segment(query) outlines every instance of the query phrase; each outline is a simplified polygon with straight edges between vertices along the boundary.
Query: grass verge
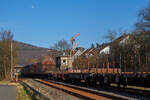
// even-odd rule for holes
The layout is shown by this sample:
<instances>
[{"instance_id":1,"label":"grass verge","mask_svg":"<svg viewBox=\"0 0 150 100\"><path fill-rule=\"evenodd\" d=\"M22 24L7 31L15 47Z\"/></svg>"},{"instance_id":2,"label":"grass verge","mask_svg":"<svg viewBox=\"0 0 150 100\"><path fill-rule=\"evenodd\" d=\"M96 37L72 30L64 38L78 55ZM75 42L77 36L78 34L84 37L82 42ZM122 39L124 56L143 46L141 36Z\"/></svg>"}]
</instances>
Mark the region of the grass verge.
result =
<instances>
[{"instance_id":1,"label":"grass verge","mask_svg":"<svg viewBox=\"0 0 150 100\"><path fill-rule=\"evenodd\" d=\"M7 84L11 82L9 81L0 81L0 85L9 85Z\"/></svg>"},{"instance_id":2,"label":"grass verge","mask_svg":"<svg viewBox=\"0 0 150 100\"><path fill-rule=\"evenodd\" d=\"M19 85L17 87L17 96L16 100L34 100L30 97L32 96L29 96L29 95L26 91L23 86Z\"/></svg>"}]
</instances>

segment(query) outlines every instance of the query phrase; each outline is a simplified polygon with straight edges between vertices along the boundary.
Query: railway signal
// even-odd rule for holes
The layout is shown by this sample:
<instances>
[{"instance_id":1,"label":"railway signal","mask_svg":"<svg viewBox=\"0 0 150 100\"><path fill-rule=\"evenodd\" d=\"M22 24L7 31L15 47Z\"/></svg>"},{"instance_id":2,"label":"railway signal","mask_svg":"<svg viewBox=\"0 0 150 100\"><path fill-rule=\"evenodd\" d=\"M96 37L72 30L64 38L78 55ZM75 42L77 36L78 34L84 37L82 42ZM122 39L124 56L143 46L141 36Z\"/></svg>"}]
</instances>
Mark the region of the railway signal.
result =
<instances>
[{"instance_id":1,"label":"railway signal","mask_svg":"<svg viewBox=\"0 0 150 100\"><path fill-rule=\"evenodd\" d=\"M75 46L74 45L75 39L76 37L80 35L80 32L78 33L74 36L71 38L72 45L71 52L71 56L73 59L74 54L74 48L76 46L77 46L77 42L75 45ZM72 61L72 68L74 64L73 61L73 60Z\"/></svg>"}]
</instances>

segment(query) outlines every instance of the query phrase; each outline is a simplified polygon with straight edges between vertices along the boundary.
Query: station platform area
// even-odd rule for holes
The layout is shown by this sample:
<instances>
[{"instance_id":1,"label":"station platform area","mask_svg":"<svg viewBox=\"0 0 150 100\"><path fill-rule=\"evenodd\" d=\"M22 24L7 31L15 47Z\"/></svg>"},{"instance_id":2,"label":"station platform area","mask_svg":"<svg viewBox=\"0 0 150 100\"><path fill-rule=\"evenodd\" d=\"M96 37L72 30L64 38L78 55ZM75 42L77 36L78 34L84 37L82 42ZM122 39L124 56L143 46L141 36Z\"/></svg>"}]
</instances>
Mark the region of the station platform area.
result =
<instances>
[{"instance_id":1,"label":"station platform area","mask_svg":"<svg viewBox=\"0 0 150 100\"><path fill-rule=\"evenodd\" d=\"M17 90L15 86L5 85L0 85L0 100L16 100L16 98Z\"/></svg>"}]
</instances>

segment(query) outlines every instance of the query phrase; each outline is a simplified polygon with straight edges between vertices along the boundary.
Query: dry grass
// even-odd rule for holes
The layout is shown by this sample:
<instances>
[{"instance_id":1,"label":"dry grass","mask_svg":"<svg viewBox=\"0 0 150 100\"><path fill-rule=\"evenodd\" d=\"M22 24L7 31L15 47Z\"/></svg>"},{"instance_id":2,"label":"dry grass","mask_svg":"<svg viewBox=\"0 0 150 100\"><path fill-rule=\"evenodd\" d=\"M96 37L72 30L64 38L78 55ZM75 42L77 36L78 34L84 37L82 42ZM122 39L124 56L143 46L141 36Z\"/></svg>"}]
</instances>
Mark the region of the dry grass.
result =
<instances>
[{"instance_id":1,"label":"dry grass","mask_svg":"<svg viewBox=\"0 0 150 100\"><path fill-rule=\"evenodd\" d=\"M23 86L19 85L17 87L17 99L15 100L32 100L32 99L24 89Z\"/></svg>"}]
</instances>

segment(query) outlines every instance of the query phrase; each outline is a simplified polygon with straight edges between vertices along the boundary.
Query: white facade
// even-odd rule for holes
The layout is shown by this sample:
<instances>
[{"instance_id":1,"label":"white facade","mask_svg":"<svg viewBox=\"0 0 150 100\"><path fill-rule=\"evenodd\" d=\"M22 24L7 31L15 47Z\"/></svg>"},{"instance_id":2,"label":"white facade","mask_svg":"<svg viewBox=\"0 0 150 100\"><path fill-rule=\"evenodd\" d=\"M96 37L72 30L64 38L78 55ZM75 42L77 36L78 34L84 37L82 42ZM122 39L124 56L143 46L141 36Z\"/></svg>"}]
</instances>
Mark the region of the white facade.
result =
<instances>
[{"instance_id":1,"label":"white facade","mask_svg":"<svg viewBox=\"0 0 150 100\"><path fill-rule=\"evenodd\" d=\"M121 40L120 43L121 44L127 43L127 42L129 39L129 34L128 36Z\"/></svg>"},{"instance_id":2,"label":"white facade","mask_svg":"<svg viewBox=\"0 0 150 100\"><path fill-rule=\"evenodd\" d=\"M72 65L72 60L71 56L61 56L60 60L61 62L61 69L70 68Z\"/></svg>"},{"instance_id":3,"label":"white facade","mask_svg":"<svg viewBox=\"0 0 150 100\"><path fill-rule=\"evenodd\" d=\"M100 54L110 54L110 46L106 46L105 48L100 51Z\"/></svg>"},{"instance_id":4,"label":"white facade","mask_svg":"<svg viewBox=\"0 0 150 100\"><path fill-rule=\"evenodd\" d=\"M110 45L107 46L100 51L100 54L110 54ZM123 44L127 43L130 37L129 35L127 36L120 41L119 44Z\"/></svg>"},{"instance_id":5,"label":"white facade","mask_svg":"<svg viewBox=\"0 0 150 100\"><path fill-rule=\"evenodd\" d=\"M83 53L79 50L74 54L74 58L76 58L82 54Z\"/></svg>"},{"instance_id":6,"label":"white facade","mask_svg":"<svg viewBox=\"0 0 150 100\"><path fill-rule=\"evenodd\" d=\"M75 59L86 51L85 49L83 52L80 50L78 50L74 55L72 58L73 62L74 60Z\"/></svg>"}]
</instances>

